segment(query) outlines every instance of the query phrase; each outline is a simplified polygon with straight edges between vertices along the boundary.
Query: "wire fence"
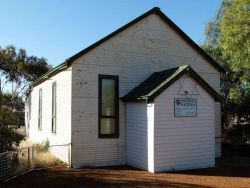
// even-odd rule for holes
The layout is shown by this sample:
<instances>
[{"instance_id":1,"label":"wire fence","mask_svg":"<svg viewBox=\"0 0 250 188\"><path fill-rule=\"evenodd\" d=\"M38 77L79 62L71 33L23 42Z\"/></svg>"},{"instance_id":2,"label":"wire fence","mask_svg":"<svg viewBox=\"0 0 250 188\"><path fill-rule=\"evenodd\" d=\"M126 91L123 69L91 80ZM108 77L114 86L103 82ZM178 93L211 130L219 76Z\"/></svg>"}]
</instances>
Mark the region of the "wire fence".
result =
<instances>
[{"instance_id":1,"label":"wire fence","mask_svg":"<svg viewBox=\"0 0 250 188\"><path fill-rule=\"evenodd\" d=\"M14 151L10 151L2 153L0 153L0 182L3 182L28 171L35 169L52 167L59 166L66 166L71 167L71 157L70 153L71 149L71 144L65 144L63 145L53 145L44 147L37 145L19 149Z\"/></svg>"}]
</instances>

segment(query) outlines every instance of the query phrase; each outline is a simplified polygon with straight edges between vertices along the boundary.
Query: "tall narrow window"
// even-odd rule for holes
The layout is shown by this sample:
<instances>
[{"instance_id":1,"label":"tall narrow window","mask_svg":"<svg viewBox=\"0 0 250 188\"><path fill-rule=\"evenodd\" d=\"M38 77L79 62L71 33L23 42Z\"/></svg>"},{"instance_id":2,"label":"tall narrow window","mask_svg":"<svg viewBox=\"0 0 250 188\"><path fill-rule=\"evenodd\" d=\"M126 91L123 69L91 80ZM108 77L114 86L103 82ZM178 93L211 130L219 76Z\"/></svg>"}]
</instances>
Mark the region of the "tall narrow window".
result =
<instances>
[{"instance_id":1,"label":"tall narrow window","mask_svg":"<svg viewBox=\"0 0 250 188\"><path fill-rule=\"evenodd\" d=\"M42 89L39 89L39 97L38 112L38 129L41 130L42 128Z\"/></svg>"},{"instance_id":2,"label":"tall narrow window","mask_svg":"<svg viewBox=\"0 0 250 188\"><path fill-rule=\"evenodd\" d=\"M56 133L56 82L53 82L52 85L52 132L55 133Z\"/></svg>"},{"instance_id":3,"label":"tall narrow window","mask_svg":"<svg viewBox=\"0 0 250 188\"><path fill-rule=\"evenodd\" d=\"M31 93L30 93L27 99L28 111L28 120L31 120Z\"/></svg>"},{"instance_id":4,"label":"tall narrow window","mask_svg":"<svg viewBox=\"0 0 250 188\"><path fill-rule=\"evenodd\" d=\"M99 138L118 138L119 136L119 98L118 100L119 95L118 80L118 76L104 75L99 75Z\"/></svg>"}]
</instances>

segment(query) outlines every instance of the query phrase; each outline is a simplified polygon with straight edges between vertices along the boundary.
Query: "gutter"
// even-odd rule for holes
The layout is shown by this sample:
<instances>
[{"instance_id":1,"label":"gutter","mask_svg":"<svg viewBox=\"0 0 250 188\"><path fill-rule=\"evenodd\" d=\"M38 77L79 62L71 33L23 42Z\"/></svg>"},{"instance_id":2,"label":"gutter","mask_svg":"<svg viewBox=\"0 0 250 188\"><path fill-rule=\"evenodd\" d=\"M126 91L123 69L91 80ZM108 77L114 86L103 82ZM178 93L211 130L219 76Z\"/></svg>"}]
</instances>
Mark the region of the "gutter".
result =
<instances>
[{"instance_id":1,"label":"gutter","mask_svg":"<svg viewBox=\"0 0 250 188\"><path fill-rule=\"evenodd\" d=\"M29 91L31 91L34 87L43 82L54 75L62 71L63 70L67 69L69 66L68 60L66 60L66 61L53 68L46 73L40 77L38 78L29 85L28 90Z\"/></svg>"}]
</instances>

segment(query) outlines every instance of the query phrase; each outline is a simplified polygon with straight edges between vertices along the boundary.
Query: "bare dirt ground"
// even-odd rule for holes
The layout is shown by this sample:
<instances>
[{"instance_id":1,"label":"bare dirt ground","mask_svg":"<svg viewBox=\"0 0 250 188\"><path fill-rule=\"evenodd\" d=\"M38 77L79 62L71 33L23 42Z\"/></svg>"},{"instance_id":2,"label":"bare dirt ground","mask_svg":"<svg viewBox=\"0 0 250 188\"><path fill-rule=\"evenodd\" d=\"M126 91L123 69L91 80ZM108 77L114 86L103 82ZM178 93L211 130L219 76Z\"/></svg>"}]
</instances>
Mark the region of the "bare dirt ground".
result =
<instances>
[{"instance_id":1,"label":"bare dirt ground","mask_svg":"<svg viewBox=\"0 0 250 188\"><path fill-rule=\"evenodd\" d=\"M250 167L221 167L204 169L183 171L171 173L172 172L153 174L148 172L125 166L119 167L91 168L87 168L76 170L69 170L65 168L54 168L45 170L35 171L27 173L0 185L1 188L14 187L23 187L27 188L32 187L42 187L46 188L53 187L53 188L60 187L60 188L67 187L100 187L104 188L109 187L136 187L140 188L151 187L168 187L179 188L183 187L188 188L198 188L221 187L225 188L234 187L232 188L241 187L250 188Z\"/></svg>"}]
</instances>

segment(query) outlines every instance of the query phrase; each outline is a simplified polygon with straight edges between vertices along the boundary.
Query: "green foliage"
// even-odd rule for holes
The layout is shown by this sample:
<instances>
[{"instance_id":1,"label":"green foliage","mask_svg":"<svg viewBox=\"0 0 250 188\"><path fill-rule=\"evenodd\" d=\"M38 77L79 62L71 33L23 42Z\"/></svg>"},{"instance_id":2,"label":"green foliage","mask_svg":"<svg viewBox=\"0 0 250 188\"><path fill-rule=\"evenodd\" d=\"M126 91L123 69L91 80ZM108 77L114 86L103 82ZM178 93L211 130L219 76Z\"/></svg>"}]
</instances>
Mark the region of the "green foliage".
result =
<instances>
[{"instance_id":1,"label":"green foliage","mask_svg":"<svg viewBox=\"0 0 250 188\"><path fill-rule=\"evenodd\" d=\"M228 62L231 69L238 72L242 69L249 70L244 72L244 79L249 79L250 61L250 0L235 0L231 1L230 5L226 8L220 22L220 28L221 34L219 38L219 43L222 48L223 56L229 60Z\"/></svg>"},{"instance_id":2,"label":"green foliage","mask_svg":"<svg viewBox=\"0 0 250 188\"><path fill-rule=\"evenodd\" d=\"M16 111L23 111L24 109L24 103L21 97L20 99L20 96L16 95L15 95L7 92L2 94L2 106L13 110Z\"/></svg>"},{"instance_id":3,"label":"green foliage","mask_svg":"<svg viewBox=\"0 0 250 188\"><path fill-rule=\"evenodd\" d=\"M231 125L233 120L237 120L237 123L242 124L250 121L250 54L250 0L224 0L218 13L215 19L208 23L206 31L207 40L202 44L202 48L214 58L219 63L225 68L226 74L222 76L221 93L225 100L222 106L223 118L223 122L226 127Z\"/></svg>"},{"instance_id":4,"label":"green foliage","mask_svg":"<svg viewBox=\"0 0 250 188\"><path fill-rule=\"evenodd\" d=\"M26 51L23 49L19 49L18 52L14 46L7 46L5 49L0 47L0 69L3 73L3 74L8 81L12 81L18 83L22 81L22 79L26 80L27 81L33 81L51 69L51 66L47 63L45 58L39 58L35 56L27 56Z\"/></svg>"},{"instance_id":5,"label":"green foliage","mask_svg":"<svg viewBox=\"0 0 250 188\"><path fill-rule=\"evenodd\" d=\"M1 95L4 90L4 89L8 84L12 86L12 94L16 96L18 96L22 98L26 95L27 87L28 89L30 83L51 69L52 67L47 63L45 58L39 58L35 56L29 56L27 55L25 50L23 49L15 50L17 49L13 46L8 46L5 48L1 48L0 46L0 109L2 105L2 99Z\"/></svg>"},{"instance_id":6,"label":"green foliage","mask_svg":"<svg viewBox=\"0 0 250 188\"><path fill-rule=\"evenodd\" d=\"M26 94L27 89L30 83L42 75L49 70L51 66L47 64L46 59L33 56L28 56L24 49L15 50L17 49L13 46L9 46L5 48L0 48L0 152L16 149L22 139L25 137L17 132L18 127L24 126L24 104L23 100ZM8 85L12 88L12 92L6 92L4 88Z\"/></svg>"},{"instance_id":7,"label":"green foliage","mask_svg":"<svg viewBox=\"0 0 250 188\"><path fill-rule=\"evenodd\" d=\"M24 139L24 135L23 135L19 133L13 128L7 127L8 126L3 126L1 127L0 128L0 154L1 152L10 151L16 149L19 145L20 141Z\"/></svg>"},{"instance_id":8,"label":"green foliage","mask_svg":"<svg viewBox=\"0 0 250 188\"><path fill-rule=\"evenodd\" d=\"M19 112L13 111L7 108L2 108L0 111L0 128L5 127L10 127L10 126L14 128L18 128L22 126L23 126L23 116L22 112Z\"/></svg>"},{"instance_id":9,"label":"green foliage","mask_svg":"<svg viewBox=\"0 0 250 188\"><path fill-rule=\"evenodd\" d=\"M0 110L0 153L2 152L16 149L21 141L22 140L24 139L24 135L21 134L17 132L17 128L18 128L23 125L24 119L23 114L17 111L12 111L14 110L4 107Z\"/></svg>"}]
</instances>

